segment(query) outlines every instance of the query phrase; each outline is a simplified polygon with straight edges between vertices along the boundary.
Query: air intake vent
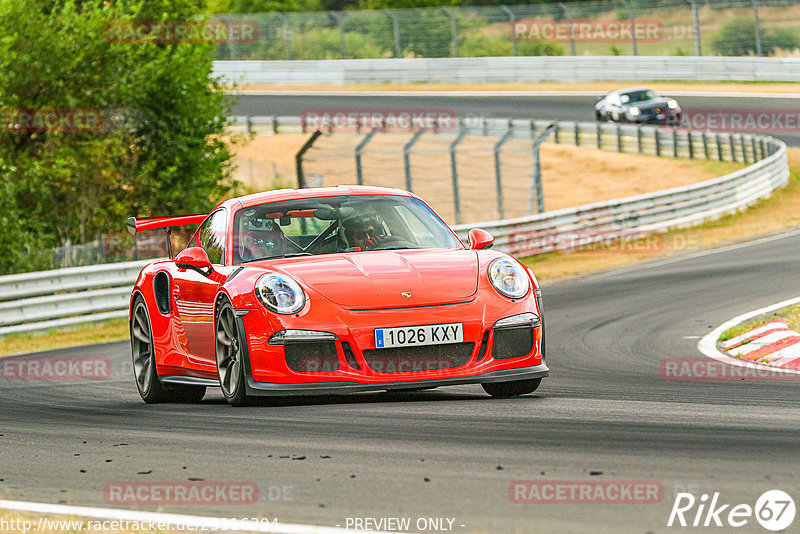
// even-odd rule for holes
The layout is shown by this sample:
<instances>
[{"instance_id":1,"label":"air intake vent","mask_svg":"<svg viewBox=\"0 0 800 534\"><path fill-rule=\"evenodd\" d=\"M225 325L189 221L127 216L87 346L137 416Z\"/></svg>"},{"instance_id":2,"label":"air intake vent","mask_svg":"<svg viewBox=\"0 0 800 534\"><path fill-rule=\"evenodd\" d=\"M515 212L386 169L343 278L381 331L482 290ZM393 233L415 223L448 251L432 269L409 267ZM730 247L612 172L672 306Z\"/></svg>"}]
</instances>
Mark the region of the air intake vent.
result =
<instances>
[{"instance_id":1,"label":"air intake vent","mask_svg":"<svg viewBox=\"0 0 800 534\"><path fill-rule=\"evenodd\" d=\"M492 349L492 357L495 359L507 359L525 356L533 350L533 329L527 325L526 327L512 328L495 330Z\"/></svg>"},{"instance_id":2,"label":"air intake vent","mask_svg":"<svg viewBox=\"0 0 800 534\"><path fill-rule=\"evenodd\" d=\"M473 352L475 344L471 342L440 345L364 350L365 359L372 370L378 373L415 373L459 367L467 363Z\"/></svg>"},{"instance_id":3,"label":"air intake vent","mask_svg":"<svg viewBox=\"0 0 800 534\"><path fill-rule=\"evenodd\" d=\"M345 341L342 342L342 347L345 358L348 365L355 370L361 370L360 365L355 356L349 343Z\"/></svg>"},{"instance_id":4,"label":"air intake vent","mask_svg":"<svg viewBox=\"0 0 800 534\"><path fill-rule=\"evenodd\" d=\"M336 349L335 342L290 342L285 345L285 356L288 367L296 372L305 373L320 373L333 372L339 369L339 362Z\"/></svg>"}]
</instances>

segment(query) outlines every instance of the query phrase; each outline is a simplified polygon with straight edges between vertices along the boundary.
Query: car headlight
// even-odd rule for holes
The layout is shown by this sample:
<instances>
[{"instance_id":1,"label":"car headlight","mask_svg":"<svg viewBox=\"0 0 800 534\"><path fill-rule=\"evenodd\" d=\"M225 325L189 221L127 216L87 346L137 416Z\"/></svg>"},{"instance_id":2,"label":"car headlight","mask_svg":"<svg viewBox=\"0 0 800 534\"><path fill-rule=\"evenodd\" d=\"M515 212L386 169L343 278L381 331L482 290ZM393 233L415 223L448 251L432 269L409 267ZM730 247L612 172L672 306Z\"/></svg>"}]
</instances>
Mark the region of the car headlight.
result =
<instances>
[{"instance_id":1,"label":"car headlight","mask_svg":"<svg viewBox=\"0 0 800 534\"><path fill-rule=\"evenodd\" d=\"M498 258L491 262L489 266L488 273L489 279L496 290L501 294L509 298L516 299L520 298L526 295L529 289L529 279L523 268L516 262L507 258Z\"/></svg>"},{"instance_id":2,"label":"car headlight","mask_svg":"<svg viewBox=\"0 0 800 534\"><path fill-rule=\"evenodd\" d=\"M667 106L671 109L677 109L678 107L678 105L677 101L673 100L669 100L667 103Z\"/></svg>"},{"instance_id":3,"label":"car headlight","mask_svg":"<svg viewBox=\"0 0 800 534\"><path fill-rule=\"evenodd\" d=\"M639 108L634 106L629 109L629 113L633 116L637 116L641 113L640 112Z\"/></svg>"},{"instance_id":4,"label":"car headlight","mask_svg":"<svg viewBox=\"0 0 800 534\"><path fill-rule=\"evenodd\" d=\"M259 278L255 285L255 293L259 300L269 309L280 314L292 314L301 310L305 303L305 295L299 284L294 280L288 276L277 273L267 273Z\"/></svg>"}]
</instances>

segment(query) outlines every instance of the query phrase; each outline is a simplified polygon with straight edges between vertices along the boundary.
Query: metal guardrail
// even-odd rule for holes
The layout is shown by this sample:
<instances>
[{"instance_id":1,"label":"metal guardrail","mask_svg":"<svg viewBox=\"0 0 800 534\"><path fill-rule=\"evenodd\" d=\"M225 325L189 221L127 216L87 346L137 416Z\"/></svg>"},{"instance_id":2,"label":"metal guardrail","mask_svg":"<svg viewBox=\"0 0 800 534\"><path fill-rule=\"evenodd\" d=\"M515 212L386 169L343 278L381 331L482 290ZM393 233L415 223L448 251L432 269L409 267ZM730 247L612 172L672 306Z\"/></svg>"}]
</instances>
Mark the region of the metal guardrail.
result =
<instances>
[{"instance_id":1,"label":"metal guardrail","mask_svg":"<svg viewBox=\"0 0 800 534\"><path fill-rule=\"evenodd\" d=\"M12 275L0 277L0 336L22 332L30 332L93 322L126 316L133 284L141 269L153 260L138 261L70 268Z\"/></svg>"},{"instance_id":2,"label":"metal guardrail","mask_svg":"<svg viewBox=\"0 0 800 534\"><path fill-rule=\"evenodd\" d=\"M800 81L800 58L653 56L533 56L525 57L431 58L289 61L214 61L214 75L222 77L228 83L270 85L333 85L360 84L534 82L647 81L661 80L682 81Z\"/></svg>"},{"instance_id":3,"label":"metal guardrail","mask_svg":"<svg viewBox=\"0 0 800 534\"><path fill-rule=\"evenodd\" d=\"M470 227L481 226L496 235L495 248L517 255L528 255L572 248L595 241L689 226L740 210L788 183L789 172L785 143L771 137L750 135L668 131L650 127L621 126L592 123L563 123L558 123L553 136L557 142L597 147L621 152L708 158L732 161L757 161L748 167L728 175L687 186L627 198L564 209L513 219L454 226L458 236L465 240ZM20 332L32 332L126 316L131 286L142 267L152 260L147 260L13 275L0 277L0 336ZM505 121L505 129L513 127L513 135L532 138L552 123L542 121ZM281 132L281 123L298 132L302 129L299 117L260 121ZM476 135L492 135L499 126L491 121L487 124L462 125ZM454 135L453 131L441 135Z\"/></svg>"}]
</instances>

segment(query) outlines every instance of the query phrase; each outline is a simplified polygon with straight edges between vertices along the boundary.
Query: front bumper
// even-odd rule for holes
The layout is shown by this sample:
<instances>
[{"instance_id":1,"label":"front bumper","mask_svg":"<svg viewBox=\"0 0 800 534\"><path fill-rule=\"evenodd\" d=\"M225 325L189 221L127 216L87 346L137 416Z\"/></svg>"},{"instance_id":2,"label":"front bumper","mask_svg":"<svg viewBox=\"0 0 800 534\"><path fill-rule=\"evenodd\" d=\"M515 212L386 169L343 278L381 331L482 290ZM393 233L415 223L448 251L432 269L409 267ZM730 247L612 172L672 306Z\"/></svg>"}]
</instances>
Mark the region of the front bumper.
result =
<instances>
[{"instance_id":1,"label":"front bumper","mask_svg":"<svg viewBox=\"0 0 800 534\"><path fill-rule=\"evenodd\" d=\"M297 365L288 365L285 346L268 344L270 334L276 330L276 325L269 325L270 315L263 309L241 310L236 316L241 339L248 340L242 347L248 395L285 395L324 394L363 391L428 388L450 385L527 380L548 376L549 370L543 359L543 326L537 322L527 330L527 336L509 337L507 331L492 328L499 319L530 312L541 316L533 291L529 296L513 303L492 299L489 303L476 300L451 305L366 312L337 309L317 309L313 317L292 317L283 327L332 332L338 339L334 342L336 363L324 372L301 372ZM373 331L375 327L404 326L444 323L462 322L464 342L473 344L468 356L457 364L446 368L420 368L409 366L379 371L364 353L375 350ZM518 347L521 342L530 343L530 350L524 348L513 354L495 354L495 340L497 347Z\"/></svg>"}]
</instances>

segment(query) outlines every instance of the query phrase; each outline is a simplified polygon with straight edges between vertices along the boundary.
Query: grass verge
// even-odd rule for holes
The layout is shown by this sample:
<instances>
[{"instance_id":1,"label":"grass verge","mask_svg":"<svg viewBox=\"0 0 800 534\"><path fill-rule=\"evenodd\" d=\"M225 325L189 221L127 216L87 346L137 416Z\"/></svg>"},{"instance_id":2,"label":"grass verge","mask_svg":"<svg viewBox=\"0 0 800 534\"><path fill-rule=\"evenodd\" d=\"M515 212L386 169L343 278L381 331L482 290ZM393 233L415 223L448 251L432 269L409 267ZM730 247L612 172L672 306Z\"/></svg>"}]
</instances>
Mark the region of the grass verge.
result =
<instances>
[{"instance_id":1,"label":"grass verge","mask_svg":"<svg viewBox=\"0 0 800 534\"><path fill-rule=\"evenodd\" d=\"M23 333L7 335L0 340L0 356L22 353L36 352L64 348L105 343L129 339L127 318L108 320L101 323L82 324L72 328L46 332L39 334Z\"/></svg>"}]
</instances>

